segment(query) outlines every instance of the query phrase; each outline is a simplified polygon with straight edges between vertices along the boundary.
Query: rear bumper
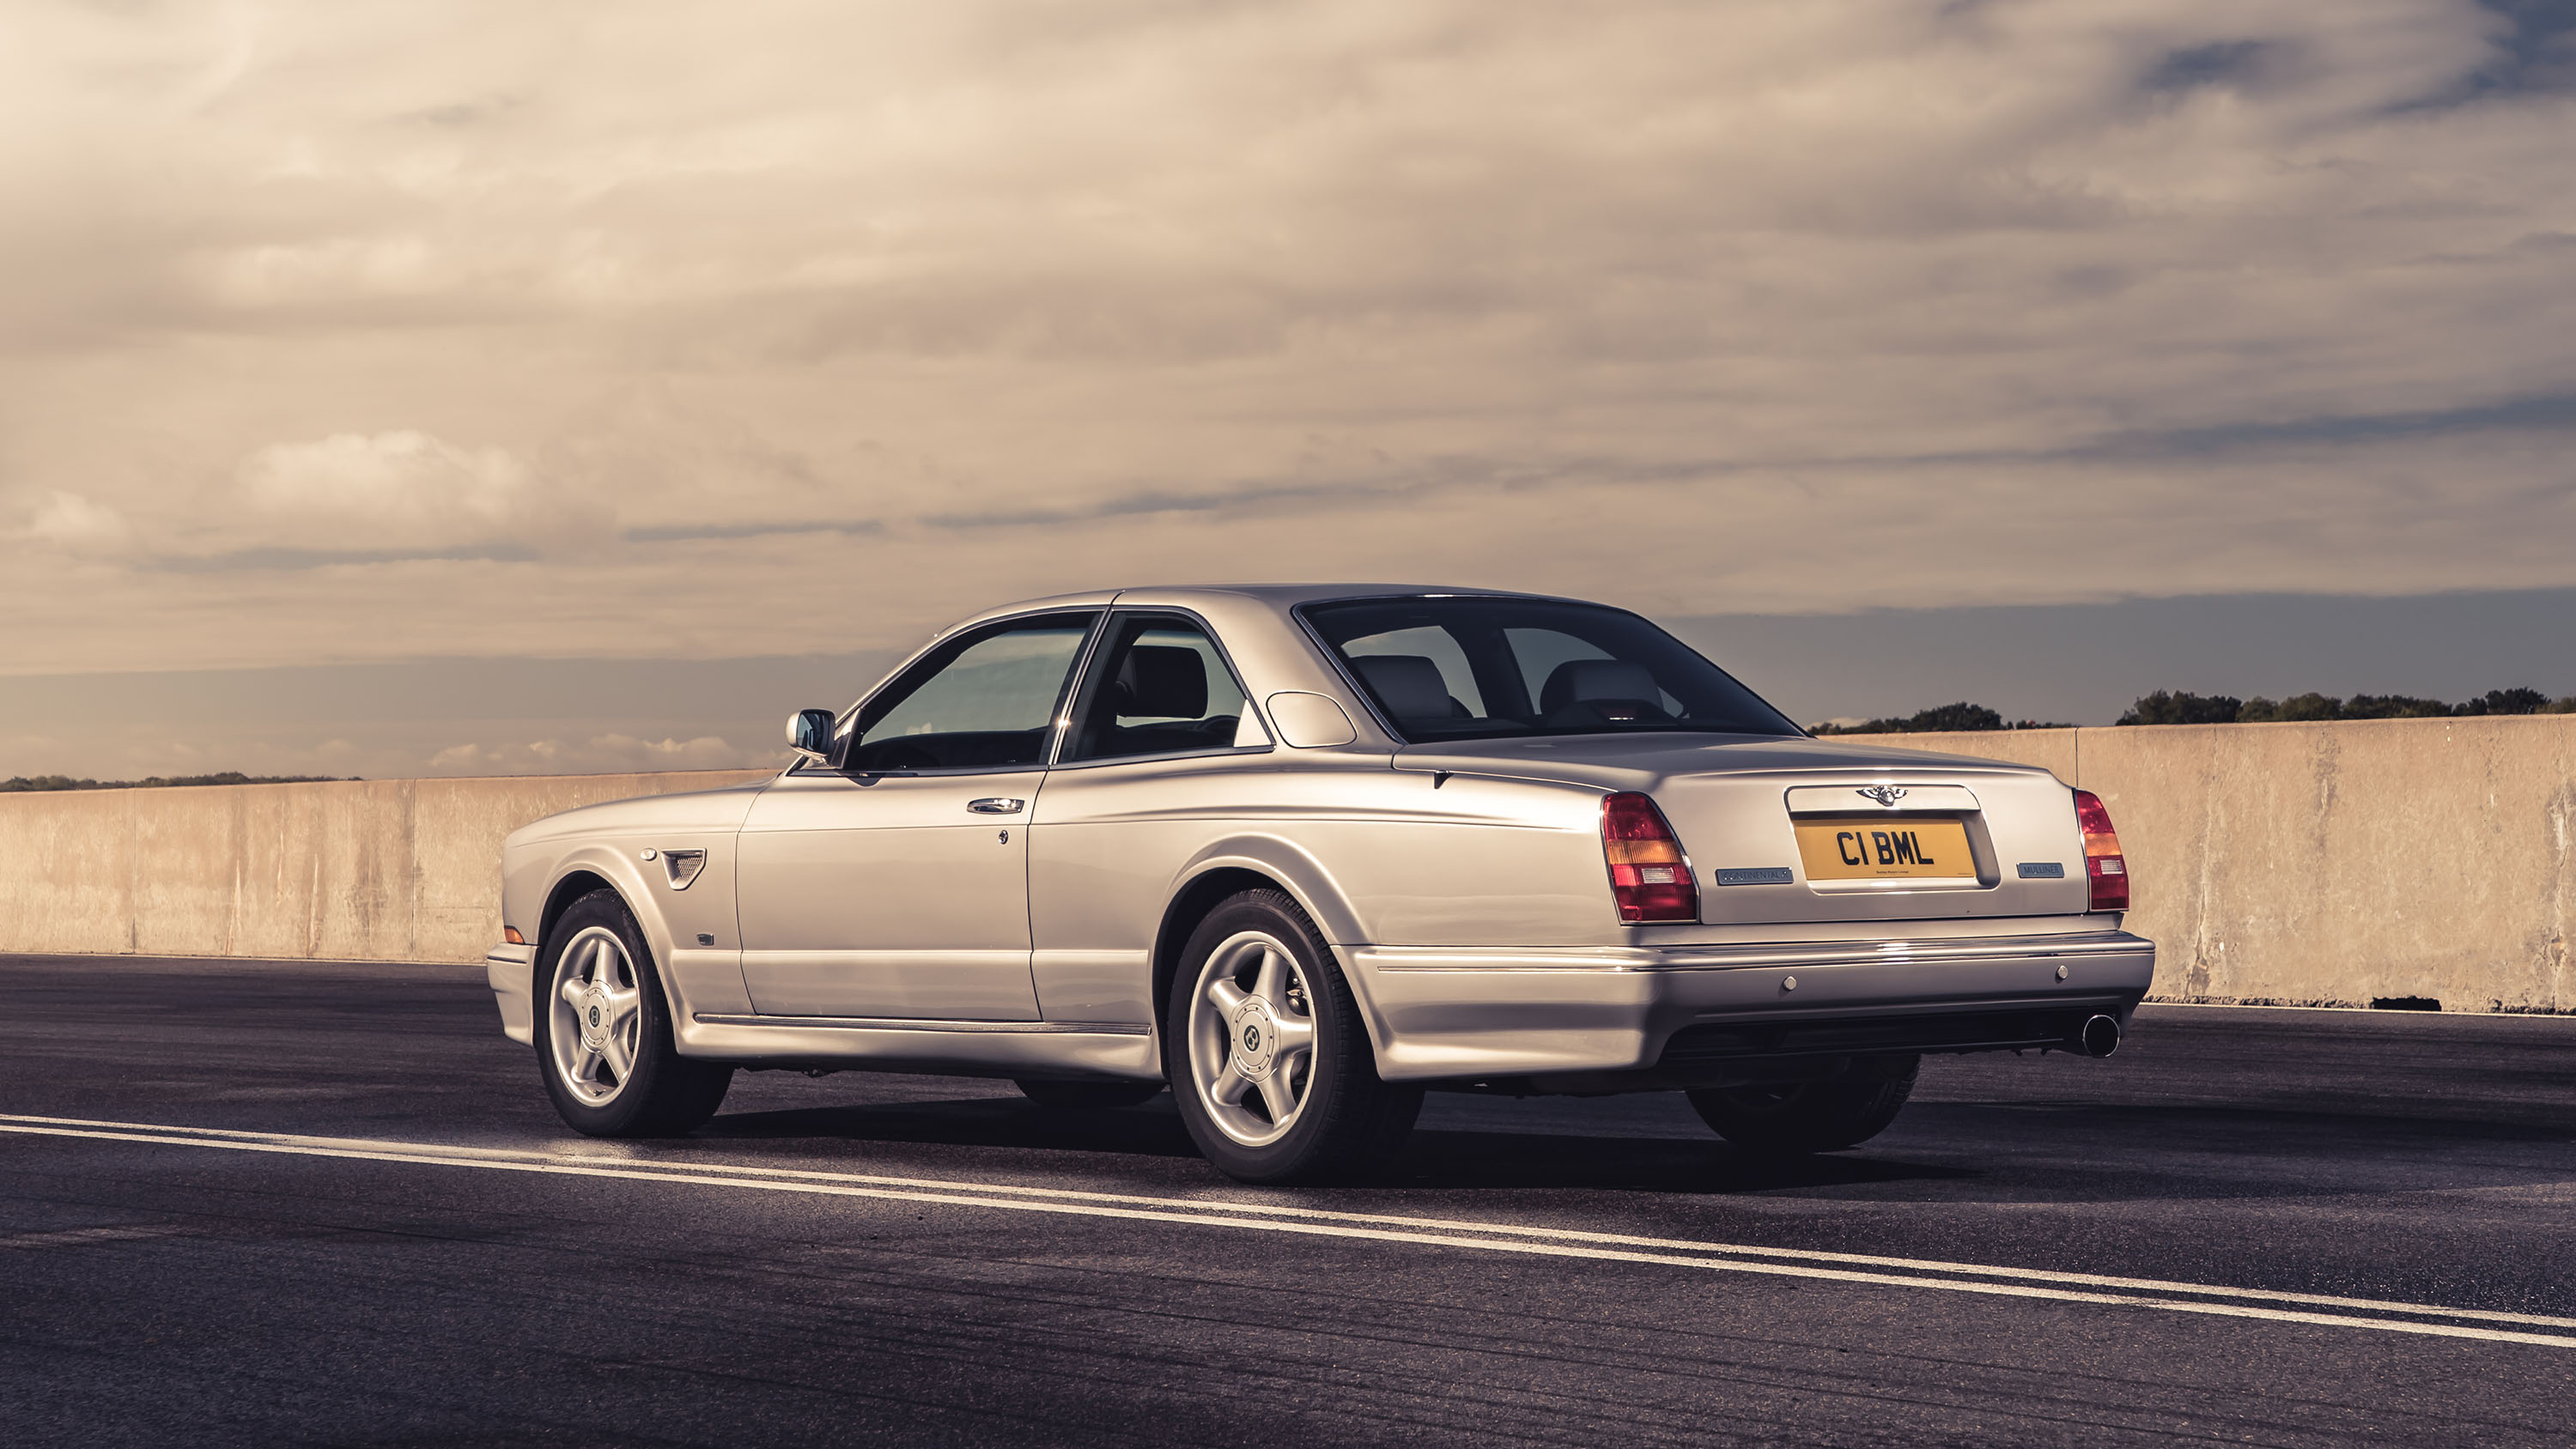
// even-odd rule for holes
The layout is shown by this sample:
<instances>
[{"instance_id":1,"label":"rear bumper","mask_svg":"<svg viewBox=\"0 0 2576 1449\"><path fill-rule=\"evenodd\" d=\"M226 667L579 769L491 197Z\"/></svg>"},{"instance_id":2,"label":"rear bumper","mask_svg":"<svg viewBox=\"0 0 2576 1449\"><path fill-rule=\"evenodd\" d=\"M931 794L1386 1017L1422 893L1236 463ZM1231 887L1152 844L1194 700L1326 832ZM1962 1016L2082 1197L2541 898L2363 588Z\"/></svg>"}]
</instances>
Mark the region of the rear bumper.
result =
<instances>
[{"instance_id":1,"label":"rear bumper","mask_svg":"<svg viewBox=\"0 0 2576 1449\"><path fill-rule=\"evenodd\" d=\"M1965 1051L2053 1045L2093 1013L2126 1020L2153 980L2154 944L2124 931L1945 939L1544 951L1360 946L1352 949L1383 1075L1398 1080L1540 1078L1539 1087L1583 1091L1583 1079L1608 1074L1716 1080L1749 1063L1912 1051Z\"/></svg>"}]
</instances>

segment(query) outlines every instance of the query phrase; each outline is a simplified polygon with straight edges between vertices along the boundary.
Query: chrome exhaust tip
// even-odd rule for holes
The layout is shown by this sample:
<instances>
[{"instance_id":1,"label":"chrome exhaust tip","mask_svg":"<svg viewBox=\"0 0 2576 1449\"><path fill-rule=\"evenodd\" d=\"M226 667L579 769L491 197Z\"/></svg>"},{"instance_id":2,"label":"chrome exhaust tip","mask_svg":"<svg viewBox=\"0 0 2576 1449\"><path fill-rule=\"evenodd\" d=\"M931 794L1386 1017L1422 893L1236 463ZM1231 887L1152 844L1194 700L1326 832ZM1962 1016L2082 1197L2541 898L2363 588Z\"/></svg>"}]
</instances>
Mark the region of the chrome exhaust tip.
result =
<instances>
[{"instance_id":1,"label":"chrome exhaust tip","mask_svg":"<svg viewBox=\"0 0 2576 1449\"><path fill-rule=\"evenodd\" d=\"M2081 1050L2090 1057L2099 1058L2109 1057L2117 1050L2122 1038L2122 1030L2118 1021L2109 1015L2094 1015L2085 1022L2077 1039Z\"/></svg>"}]
</instances>

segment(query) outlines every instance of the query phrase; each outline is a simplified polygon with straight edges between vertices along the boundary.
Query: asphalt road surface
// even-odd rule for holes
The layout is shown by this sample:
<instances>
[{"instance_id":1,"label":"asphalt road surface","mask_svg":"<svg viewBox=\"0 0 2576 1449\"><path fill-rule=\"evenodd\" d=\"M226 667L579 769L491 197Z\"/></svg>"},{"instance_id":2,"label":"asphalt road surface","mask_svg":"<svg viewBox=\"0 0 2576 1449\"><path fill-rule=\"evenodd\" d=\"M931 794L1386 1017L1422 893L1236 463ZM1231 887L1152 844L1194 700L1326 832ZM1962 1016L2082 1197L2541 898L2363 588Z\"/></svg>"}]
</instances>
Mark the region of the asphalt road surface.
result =
<instances>
[{"instance_id":1,"label":"asphalt road surface","mask_svg":"<svg viewBox=\"0 0 2576 1449\"><path fill-rule=\"evenodd\" d=\"M1385 1183L1320 1192L1246 1189L1195 1158L1167 1098L1123 1111L1047 1112L1002 1083L924 1076L744 1074L716 1122L682 1142L596 1144L558 1125L527 1050L503 1040L479 969L0 956L0 1445L1569 1444L2569 1444L2576 1441L2576 1019L2149 1007L2118 1057L1935 1058L1899 1124L1866 1147L1783 1168L1740 1159L1670 1095L1580 1101L1434 1096L1401 1167Z\"/></svg>"}]
</instances>

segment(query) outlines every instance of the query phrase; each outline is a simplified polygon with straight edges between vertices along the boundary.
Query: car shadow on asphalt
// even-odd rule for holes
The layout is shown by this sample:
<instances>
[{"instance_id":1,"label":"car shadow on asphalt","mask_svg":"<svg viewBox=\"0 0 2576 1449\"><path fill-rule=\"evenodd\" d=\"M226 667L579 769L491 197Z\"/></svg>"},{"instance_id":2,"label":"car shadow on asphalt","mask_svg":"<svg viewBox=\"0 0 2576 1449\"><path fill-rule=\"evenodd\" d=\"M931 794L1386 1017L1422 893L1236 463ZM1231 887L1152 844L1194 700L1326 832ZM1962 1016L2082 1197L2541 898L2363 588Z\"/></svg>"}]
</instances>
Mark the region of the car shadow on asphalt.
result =
<instances>
[{"instance_id":1,"label":"car shadow on asphalt","mask_svg":"<svg viewBox=\"0 0 2576 1449\"><path fill-rule=\"evenodd\" d=\"M1424 1188L1582 1189L1716 1194L1978 1177L1972 1170L1874 1156L1829 1155L1783 1160L1747 1156L1717 1139L1417 1128L1391 1160L1363 1180L1366 1185ZM802 1108L722 1115L692 1134L692 1140L824 1144L878 1143L1176 1159L1200 1156L1167 1098L1138 1108L1050 1109L1007 1097Z\"/></svg>"},{"instance_id":2,"label":"car shadow on asphalt","mask_svg":"<svg viewBox=\"0 0 2576 1449\"><path fill-rule=\"evenodd\" d=\"M1458 1130L1416 1130L1383 1175L1390 1184L1426 1188L1557 1188L1711 1195L1977 1177L1976 1171L1874 1155L1822 1154L1808 1157L1774 1158L1746 1154L1713 1137L1684 1138Z\"/></svg>"},{"instance_id":3,"label":"car shadow on asphalt","mask_svg":"<svg viewBox=\"0 0 2576 1449\"><path fill-rule=\"evenodd\" d=\"M2486 1109L2446 1103L2431 1111L2414 1103L2353 1100L2333 1109L2307 1104L2135 1103L2067 1101L1917 1102L1907 1107L1906 1124L1944 1123L1949 1131L2026 1139L2036 1134L2063 1134L2071 1140L2102 1140L2211 1151L2248 1151L2274 1157L2439 1152L2469 1144L2562 1144L2576 1142L2576 1116L2562 1115L2553 1120L2520 1105Z\"/></svg>"},{"instance_id":4,"label":"car shadow on asphalt","mask_svg":"<svg viewBox=\"0 0 2576 1449\"><path fill-rule=\"evenodd\" d=\"M691 1135L694 1140L746 1140L907 1143L944 1146L1092 1152L1170 1158L1198 1155L1175 1113L1161 1104L1122 1109L1047 1109L1017 1098L985 1098L846 1105L721 1115Z\"/></svg>"}]
</instances>

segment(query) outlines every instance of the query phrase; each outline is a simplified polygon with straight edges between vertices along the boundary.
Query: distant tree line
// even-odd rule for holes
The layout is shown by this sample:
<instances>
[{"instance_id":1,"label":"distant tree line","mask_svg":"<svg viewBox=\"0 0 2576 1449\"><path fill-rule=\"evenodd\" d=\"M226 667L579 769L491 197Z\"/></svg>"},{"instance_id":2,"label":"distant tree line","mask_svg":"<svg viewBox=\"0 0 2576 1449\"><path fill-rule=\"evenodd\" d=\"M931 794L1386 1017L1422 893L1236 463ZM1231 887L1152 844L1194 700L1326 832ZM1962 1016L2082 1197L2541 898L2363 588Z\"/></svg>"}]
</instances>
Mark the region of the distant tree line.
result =
<instances>
[{"instance_id":1,"label":"distant tree line","mask_svg":"<svg viewBox=\"0 0 2576 1449\"><path fill-rule=\"evenodd\" d=\"M2576 714L2576 695L2553 700L2534 688L2495 689L2459 704L2414 696L2358 694L2345 699L2311 692L2277 701L2259 696L2250 699L2159 690L2142 697L2115 722L2120 725L2202 724L2550 714ZM1816 735L1988 731L2072 726L2028 720L2008 721L1996 710L1964 701L1925 710L1904 718L1881 718L1850 725L1820 723L1808 727Z\"/></svg>"},{"instance_id":2,"label":"distant tree line","mask_svg":"<svg viewBox=\"0 0 2576 1449\"><path fill-rule=\"evenodd\" d=\"M253 776L238 772L223 772L217 774L177 777L154 777L133 781L103 781L59 775L8 778L0 781L0 793L255 784L327 782L356 777L294 776Z\"/></svg>"},{"instance_id":3,"label":"distant tree line","mask_svg":"<svg viewBox=\"0 0 2576 1449\"><path fill-rule=\"evenodd\" d=\"M2251 699L2160 690L2139 698L2115 723L2124 725L2234 723L2460 717L2576 713L2576 695L2554 700L2534 688L2494 689L2457 705L2436 699L2409 696L2358 694L2345 699L2311 692L2276 701L2259 695Z\"/></svg>"},{"instance_id":4,"label":"distant tree line","mask_svg":"<svg viewBox=\"0 0 2576 1449\"><path fill-rule=\"evenodd\" d=\"M1810 732L1817 735L1980 731L2041 728L2067 728L2069 724L2021 720L2008 722L1998 711L1965 701L1919 711L1910 717L1874 719L1847 726L1827 722L1809 726Z\"/></svg>"}]
</instances>

